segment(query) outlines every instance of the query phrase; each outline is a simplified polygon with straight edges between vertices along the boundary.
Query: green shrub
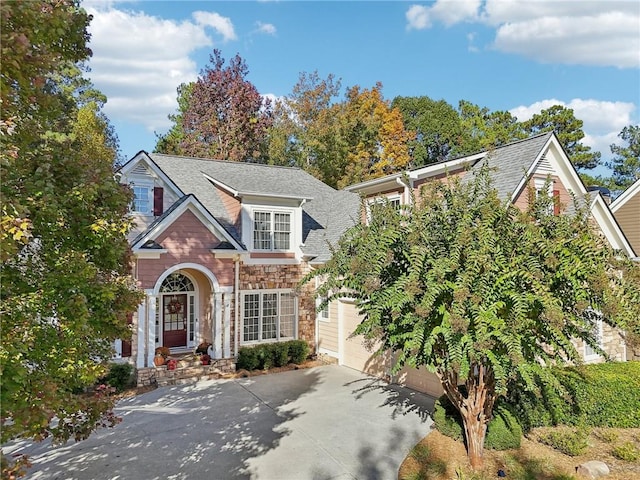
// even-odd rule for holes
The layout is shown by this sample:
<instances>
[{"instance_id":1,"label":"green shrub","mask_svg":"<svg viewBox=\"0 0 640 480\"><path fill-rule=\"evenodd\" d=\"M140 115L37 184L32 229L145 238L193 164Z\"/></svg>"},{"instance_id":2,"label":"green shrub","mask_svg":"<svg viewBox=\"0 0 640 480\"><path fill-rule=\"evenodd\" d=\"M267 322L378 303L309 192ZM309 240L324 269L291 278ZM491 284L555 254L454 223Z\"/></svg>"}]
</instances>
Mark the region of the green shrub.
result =
<instances>
[{"instance_id":1,"label":"green shrub","mask_svg":"<svg viewBox=\"0 0 640 480\"><path fill-rule=\"evenodd\" d=\"M550 386L543 386L538 393L524 392L520 389L514 389L508 400L525 431L536 427L560 425L624 428L640 428L640 411L637 407L640 403L640 362L635 362L611 362L566 368L552 368L552 372L566 391L568 396L564 397Z\"/></svg>"},{"instance_id":2,"label":"green shrub","mask_svg":"<svg viewBox=\"0 0 640 480\"><path fill-rule=\"evenodd\" d=\"M485 440L485 447L496 450L503 450L515 448L519 448L521 442L522 430L515 416L511 413L506 405L499 404L494 408L493 417L488 425ZM444 435L459 441L464 440L464 429L461 416L457 410L445 395L436 401L434 408L433 417L434 424L438 431Z\"/></svg>"},{"instance_id":3,"label":"green shrub","mask_svg":"<svg viewBox=\"0 0 640 480\"><path fill-rule=\"evenodd\" d=\"M588 438L590 433L588 429L583 427L575 428L555 429L538 433L538 440L543 443L569 456L578 456L585 452L588 446Z\"/></svg>"},{"instance_id":4,"label":"green shrub","mask_svg":"<svg viewBox=\"0 0 640 480\"><path fill-rule=\"evenodd\" d=\"M273 356L274 365L277 367L281 367L287 365L289 361L289 344L290 343L286 342L279 343L273 344L272 350Z\"/></svg>"},{"instance_id":5,"label":"green shrub","mask_svg":"<svg viewBox=\"0 0 640 480\"><path fill-rule=\"evenodd\" d=\"M253 370L260 369L269 369L286 365L290 362L298 364L303 363L309 355L310 349L306 341L300 340L292 340L284 342L260 344L255 346L240 348L238 354L237 369Z\"/></svg>"},{"instance_id":6,"label":"green shrub","mask_svg":"<svg viewBox=\"0 0 640 480\"><path fill-rule=\"evenodd\" d=\"M505 450L519 448L521 444L522 433L522 429L515 416L509 410L506 406L500 405L494 408L492 420L488 423L487 434L485 440L485 446L490 449L499 450Z\"/></svg>"},{"instance_id":7,"label":"green shrub","mask_svg":"<svg viewBox=\"0 0 640 480\"><path fill-rule=\"evenodd\" d=\"M437 430L444 435L456 440L461 441L464 439L464 432L462 420L457 410L445 395L443 395L435 402L434 409L432 416L434 424Z\"/></svg>"},{"instance_id":8,"label":"green shrub","mask_svg":"<svg viewBox=\"0 0 640 480\"><path fill-rule=\"evenodd\" d=\"M288 342L289 346L289 353L291 362L295 364L302 364L308 357L310 352L310 348L306 341L302 340L292 340Z\"/></svg>"},{"instance_id":9,"label":"green shrub","mask_svg":"<svg viewBox=\"0 0 640 480\"><path fill-rule=\"evenodd\" d=\"M617 458L629 462L637 462L640 458L640 450L631 442L627 442L615 447L612 451L612 455Z\"/></svg>"},{"instance_id":10,"label":"green shrub","mask_svg":"<svg viewBox=\"0 0 640 480\"><path fill-rule=\"evenodd\" d=\"M614 443L618 438L618 433L614 431L610 430L599 430L595 432L595 436L602 441L608 443Z\"/></svg>"},{"instance_id":11,"label":"green shrub","mask_svg":"<svg viewBox=\"0 0 640 480\"><path fill-rule=\"evenodd\" d=\"M105 378L105 382L110 386L115 388L117 392L121 392L127 388L134 386L134 374L133 376L134 369L133 365L126 363L111 363L109 366L109 370Z\"/></svg>"},{"instance_id":12,"label":"green shrub","mask_svg":"<svg viewBox=\"0 0 640 480\"><path fill-rule=\"evenodd\" d=\"M238 354L237 364L236 366L238 370L244 369L249 371L254 370L258 368L259 362L257 354L257 350L253 347L243 347L239 349Z\"/></svg>"}]
</instances>

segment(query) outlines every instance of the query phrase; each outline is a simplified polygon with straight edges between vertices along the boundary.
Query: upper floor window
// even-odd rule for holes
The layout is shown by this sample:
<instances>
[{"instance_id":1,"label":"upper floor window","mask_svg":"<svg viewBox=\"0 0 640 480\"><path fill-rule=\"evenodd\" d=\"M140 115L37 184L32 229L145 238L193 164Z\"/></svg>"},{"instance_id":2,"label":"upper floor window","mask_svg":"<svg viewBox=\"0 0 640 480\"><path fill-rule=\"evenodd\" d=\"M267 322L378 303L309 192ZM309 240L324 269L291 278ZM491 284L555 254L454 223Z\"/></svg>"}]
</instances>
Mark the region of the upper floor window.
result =
<instances>
[{"instance_id":1,"label":"upper floor window","mask_svg":"<svg viewBox=\"0 0 640 480\"><path fill-rule=\"evenodd\" d=\"M145 214L151 214L152 202L151 197L152 187L148 185L133 185L132 188L134 196L132 208L134 212Z\"/></svg>"},{"instance_id":2,"label":"upper floor window","mask_svg":"<svg viewBox=\"0 0 640 480\"><path fill-rule=\"evenodd\" d=\"M291 241L291 214L284 212L255 211L253 225L253 248L257 250L289 250Z\"/></svg>"}]
</instances>

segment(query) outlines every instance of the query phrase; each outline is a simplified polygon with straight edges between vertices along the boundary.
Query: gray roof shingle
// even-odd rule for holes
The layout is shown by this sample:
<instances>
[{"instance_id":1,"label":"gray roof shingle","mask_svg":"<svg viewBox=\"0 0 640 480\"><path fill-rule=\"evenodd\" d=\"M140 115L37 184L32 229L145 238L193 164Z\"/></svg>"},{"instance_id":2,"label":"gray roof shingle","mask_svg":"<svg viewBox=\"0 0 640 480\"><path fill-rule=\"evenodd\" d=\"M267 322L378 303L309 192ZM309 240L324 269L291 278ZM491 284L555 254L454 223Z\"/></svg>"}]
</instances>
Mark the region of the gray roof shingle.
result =
<instances>
[{"instance_id":1,"label":"gray roof shingle","mask_svg":"<svg viewBox=\"0 0 640 480\"><path fill-rule=\"evenodd\" d=\"M344 232L357 222L360 203L359 195L353 193L335 190L301 169L260 164L202 159L153 153L148 155L168 177L186 194L194 194L203 205L237 241L241 242L240 236L216 191L217 187L205 177L210 177L241 194L276 196L292 198L307 199L303 206L303 252L318 259L328 259L330 255L329 243L335 245Z\"/></svg>"}]
</instances>

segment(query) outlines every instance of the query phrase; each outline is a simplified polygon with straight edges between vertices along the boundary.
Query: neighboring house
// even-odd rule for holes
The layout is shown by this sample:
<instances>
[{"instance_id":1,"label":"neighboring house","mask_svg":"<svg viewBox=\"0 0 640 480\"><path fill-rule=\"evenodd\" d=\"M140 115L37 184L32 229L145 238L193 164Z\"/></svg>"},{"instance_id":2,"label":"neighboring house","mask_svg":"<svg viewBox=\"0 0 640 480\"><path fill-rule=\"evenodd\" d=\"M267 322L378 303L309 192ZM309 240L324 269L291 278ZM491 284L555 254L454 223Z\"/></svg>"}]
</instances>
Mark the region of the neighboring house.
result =
<instances>
[{"instance_id":1,"label":"neighboring house","mask_svg":"<svg viewBox=\"0 0 640 480\"><path fill-rule=\"evenodd\" d=\"M610 204L610 208L613 214L635 252L638 257L640 257L640 179L638 179Z\"/></svg>"},{"instance_id":2,"label":"neighboring house","mask_svg":"<svg viewBox=\"0 0 640 480\"><path fill-rule=\"evenodd\" d=\"M635 253L613 216L605 200L598 191L589 194L555 135L550 132L483 152L360 183L346 188L347 191L358 193L370 203L384 196L392 202L405 203L410 202L412 192L416 195L423 183L444 178L448 175L463 177L474 174L484 162L488 162L494 186L502 198L508 199L521 208L527 207L529 186L537 193L552 196L556 199L553 213L560 214L562 210L572 208L573 196L588 201L593 219L611 246L630 257L634 257ZM324 317L319 319L319 352L335 357L339 363L379 376L386 377L415 389L437 396L442 393L442 388L436 376L421 369L405 369L393 379L390 374L392 364L390 355L374 356L360 337L349 338L361 319L353 303L348 300L339 300L331 304ZM602 348L614 358L624 361L626 354L620 334L597 321L593 327L597 329ZM588 346L579 343L576 347L582 351L586 361L602 361Z\"/></svg>"},{"instance_id":3,"label":"neighboring house","mask_svg":"<svg viewBox=\"0 0 640 480\"><path fill-rule=\"evenodd\" d=\"M322 263L330 257L330 247L358 219L360 200L357 194L333 189L300 169L152 154L141 151L119 170L120 182L131 186L134 193L132 216L137 227L130 234L135 279L146 294L132 320L133 336L131 342L116 342L117 355L127 357L137 368L152 367L156 346L168 346L173 353L193 351L200 342L211 342L214 360L234 358L241 346L303 338L314 348L317 330L313 287L298 289L298 283L309 270L311 260Z\"/></svg>"}]
</instances>

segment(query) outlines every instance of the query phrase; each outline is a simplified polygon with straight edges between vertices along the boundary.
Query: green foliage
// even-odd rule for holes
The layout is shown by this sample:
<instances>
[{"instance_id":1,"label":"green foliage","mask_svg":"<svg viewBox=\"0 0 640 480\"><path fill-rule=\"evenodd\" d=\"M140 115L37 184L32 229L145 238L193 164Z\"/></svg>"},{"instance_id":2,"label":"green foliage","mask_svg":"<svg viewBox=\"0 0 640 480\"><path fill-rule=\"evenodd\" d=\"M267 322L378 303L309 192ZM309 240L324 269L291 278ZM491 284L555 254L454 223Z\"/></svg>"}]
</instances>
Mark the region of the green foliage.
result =
<instances>
[{"instance_id":1,"label":"green foliage","mask_svg":"<svg viewBox=\"0 0 640 480\"><path fill-rule=\"evenodd\" d=\"M305 361L309 354L310 350L309 346L305 340L291 340L285 342L269 343L261 344L249 347L244 347L240 348L238 353L237 368L251 371L257 369L269 369L275 367L285 366L289 363L301 364Z\"/></svg>"},{"instance_id":2,"label":"green foliage","mask_svg":"<svg viewBox=\"0 0 640 480\"><path fill-rule=\"evenodd\" d=\"M616 432L612 430L605 429L601 430L598 430L594 433L597 438L604 442L609 443L613 443L617 440L619 436L617 432Z\"/></svg>"},{"instance_id":3,"label":"green foliage","mask_svg":"<svg viewBox=\"0 0 640 480\"><path fill-rule=\"evenodd\" d=\"M98 425L111 425L117 421L111 411L113 401L107 390L91 395L80 394L105 374L114 339L130 337L126 315L136 309L141 297L130 275L127 235L130 224L127 215L131 194L114 179L114 166L118 159L117 140L101 108L106 98L81 76L91 51L87 48L89 16L74 0L46 0L38 2L4 2L0 8L2 57L0 128L0 203L3 207L0 234L2 328L0 332L0 373L3 379L0 394L1 442L16 437L41 439L52 436L54 441L86 438Z\"/></svg>"},{"instance_id":4,"label":"green foliage","mask_svg":"<svg viewBox=\"0 0 640 480\"><path fill-rule=\"evenodd\" d=\"M434 423L434 425L439 432L455 440L462 441L464 438L464 431L461 418L459 412L447 398L444 394L435 402L434 409L432 416Z\"/></svg>"},{"instance_id":5,"label":"green foliage","mask_svg":"<svg viewBox=\"0 0 640 480\"><path fill-rule=\"evenodd\" d=\"M243 347L238 350L237 366L236 364L238 370L242 370L242 369L250 371L254 370L258 368L260 363L258 357L258 350L254 347Z\"/></svg>"},{"instance_id":6,"label":"green foliage","mask_svg":"<svg viewBox=\"0 0 640 480\"><path fill-rule=\"evenodd\" d=\"M127 388L131 387L135 384L134 371L133 365L126 363L111 363L107 374L105 378L105 382L112 387L116 389L117 392L121 392Z\"/></svg>"},{"instance_id":7,"label":"green foliage","mask_svg":"<svg viewBox=\"0 0 640 480\"><path fill-rule=\"evenodd\" d=\"M488 166L476 167L461 181L455 178L426 183L413 203L397 210L386 204L372 206L369 223L356 225L343 236L330 261L306 277L304 282L318 276L324 280L316 294L331 300L344 295L352 297L363 319L354 332L367 338L380 341L381 349L397 352L396 370L406 364L413 367L424 366L439 376L448 395L466 416L463 421L486 421L491 415L494 403L510 389L535 390L537 379L549 376L547 366L556 364L561 359L579 364L582 359L572 340L579 339L597 348L592 319L586 314L589 308L603 312L605 323L625 326L626 319L637 318L639 307L621 286L627 277L617 275L615 254L591 228L588 210L576 202L573 215L550 215L551 199L530 193L530 207L524 212L500 198L491 184ZM465 383L468 397L457 387ZM467 444L482 445L482 438Z\"/></svg>"},{"instance_id":8,"label":"green foliage","mask_svg":"<svg viewBox=\"0 0 640 480\"><path fill-rule=\"evenodd\" d=\"M302 364L308 357L310 352L310 348L307 342L303 340L291 340L289 347L289 352L292 363L298 364Z\"/></svg>"},{"instance_id":9,"label":"green foliage","mask_svg":"<svg viewBox=\"0 0 640 480\"><path fill-rule=\"evenodd\" d=\"M591 432L586 428L580 427L578 428L567 428L550 430L538 433L538 441L547 445L569 456L577 456L583 454L588 447L588 438Z\"/></svg>"},{"instance_id":10,"label":"green foliage","mask_svg":"<svg viewBox=\"0 0 640 480\"><path fill-rule=\"evenodd\" d=\"M499 406L494 409L494 416L488 425L485 441L485 446L490 449L503 450L519 448L521 444L522 434L522 429L516 418L506 406Z\"/></svg>"},{"instance_id":11,"label":"green foliage","mask_svg":"<svg viewBox=\"0 0 640 480\"><path fill-rule=\"evenodd\" d=\"M640 449L635 445L631 442L626 442L613 448L612 455L617 458L629 462L635 462L640 460Z\"/></svg>"},{"instance_id":12,"label":"green foliage","mask_svg":"<svg viewBox=\"0 0 640 480\"><path fill-rule=\"evenodd\" d=\"M632 428L640 428L640 411L637 407L640 403L640 362L610 362L606 363L585 365L578 368L554 368L550 370L558 381L559 386L545 385L537 392L513 391L509 398L509 402L516 411L520 422L526 430L542 426L565 425L587 425L593 427Z\"/></svg>"},{"instance_id":13,"label":"green foliage","mask_svg":"<svg viewBox=\"0 0 640 480\"><path fill-rule=\"evenodd\" d=\"M622 146L614 144L610 145L611 152L616 156L609 162L605 165L613 170L613 178L616 185L622 189L627 188L640 178L640 125L625 126L618 136L627 144Z\"/></svg>"},{"instance_id":14,"label":"green foliage","mask_svg":"<svg viewBox=\"0 0 640 480\"><path fill-rule=\"evenodd\" d=\"M581 143L585 135L582 129L583 125L583 121L576 118L572 109L564 107L560 105L554 105L542 111L523 123L523 127L528 134L535 134L545 132L554 131L574 166L579 169L592 169L601 164L601 152L591 152L591 148Z\"/></svg>"}]
</instances>

